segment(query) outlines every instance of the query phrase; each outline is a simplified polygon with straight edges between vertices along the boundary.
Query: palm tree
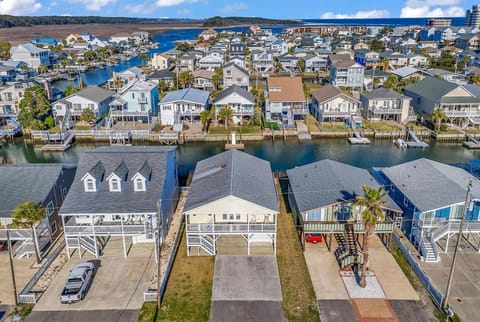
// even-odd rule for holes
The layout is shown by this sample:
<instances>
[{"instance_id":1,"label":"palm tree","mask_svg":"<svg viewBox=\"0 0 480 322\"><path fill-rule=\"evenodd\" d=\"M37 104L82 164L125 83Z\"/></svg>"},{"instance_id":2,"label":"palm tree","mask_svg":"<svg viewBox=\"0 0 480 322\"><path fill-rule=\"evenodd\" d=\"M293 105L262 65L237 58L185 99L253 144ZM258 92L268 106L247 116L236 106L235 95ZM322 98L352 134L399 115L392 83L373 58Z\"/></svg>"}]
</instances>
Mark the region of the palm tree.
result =
<instances>
[{"instance_id":1,"label":"palm tree","mask_svg":"<svg viewBox=\"0 0 480 322\"><path fill-rule=\"evenodd\" d=\"M386 204L386 200L384 198L388 192L383 191L383 187L375 188L371 188L366 185L362 185L364 196L357 196L356 199L355 205L361 209L362 220L365 228L363 242L363 260L361 278L359 284L360 287L366 287L366 268L368 264L369 256L369 239L375 230L377 219L383 220L386 217L383 208Z\"/></svg>"},{"instance_id":2,"label":"palm tree","mask_svg":"<svg viewBox=\"0 0 480 322\"><path fill-rule=\"evenodd\" d=\"M440 131L440 129L442 121L446 120L447 118L447 117L443 109L437 108L432 112L432 113L431 117L432 121L437 123L437 127L436 125L437 131Z\"/></svg>"},{"instance_id":3,"label":"palm tree","mask_svg":"<svg viewBox=\"0 0 480 322\"><path fill-rule=\"evenodd\" d=\"M200 113L200 119L202 123L202 128L205 132L207 130L208 124L207 126L209 119L210 121L210 112L209 110L205 110Z\"/></svg>"},{"instance_id":4,"label":"palm tree","mask_svg":"<svg viewBox=\"0 0 480 322\"><path fill-rule=\"evenodd\" d=\"M139 60L143 63L141 64L146 64L144 63L150 60L150 59L149 55L144 53L145 54L140 54L139 56Z\"/></svg>"},{"instance_id":5,"label":"palm tree","mask_svg":"<svg viewBox=\"0 0 480 322\"><path fill-rule=\"evenodd\" d=\"M40 255L38 251L37 239L35 234L34 227L39 222L44 218L45 214L45 209L33 201L26 201L18 205L17 205L12 214L13 218L12 226L19 228L27 228L31 229L32 235L32 239L34 247L37 263L40 263Z\"/></svg>"},{"instance_id":6,"label":"palm tree","mask_svg":"<svg viewBox=\"0 0 480 322\"><path fill-rule=\"evenodd\" d=\"M228 105L224 105L226 106L221 107L218 114L219 119L223 120L225 127L226 130L228 127L228 122L232 119L233 115L233 111Z\"/></svg>"},{"instance_id":7,"label":"palm tree","mask_svg":"<svg viewBox=\"0 0 480 322\"><path fill-rule=\"evenodd\" d=\"M88 108L87 108L83 110L80 116L80 120L85 122L89 122L96 119L95 113L92 109Z\"/></svg>"}]
</instances>

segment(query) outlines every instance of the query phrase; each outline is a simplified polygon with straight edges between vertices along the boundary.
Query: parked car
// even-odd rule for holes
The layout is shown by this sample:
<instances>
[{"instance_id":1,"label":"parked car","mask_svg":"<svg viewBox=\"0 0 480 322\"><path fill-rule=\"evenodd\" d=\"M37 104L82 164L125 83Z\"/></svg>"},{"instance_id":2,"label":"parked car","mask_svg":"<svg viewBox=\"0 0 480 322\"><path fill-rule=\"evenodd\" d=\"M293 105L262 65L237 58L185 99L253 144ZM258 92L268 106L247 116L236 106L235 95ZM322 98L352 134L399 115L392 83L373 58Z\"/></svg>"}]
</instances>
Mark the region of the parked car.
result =
<instances>
[{"instance_id":1,"label":"parked car","mask_svg":"<svg viewBox=\"0 0 480 322\"><path fill-rule=\"evenodd\" d=\"M316 244L317 243L322 242L322 235L318 233L311 233L306 235L306 240L307 242Z\"/></svg>"},{"instance_id":2,"label":"parked car","mask_svg":"<svg viewBox=\"0 0 480 322\"><path fill-rule=\"evenodd\" d=\"M62 292L60 296L60 300L62 304L69 304L80 301L84 298L86 294L92 283L95 269L94 263L86 262L75 266L70 272L68 279Z\"/></svg>"},{"instance_id":3,"label":"parked car","mask_svg":"<svg viewBox=\"0 0 480 322\"><path fill-rule=\"evenodd\" d=\"M0 241L0 251L6 251L7 249L7 241Z\"/></svg>"}]
</instances>

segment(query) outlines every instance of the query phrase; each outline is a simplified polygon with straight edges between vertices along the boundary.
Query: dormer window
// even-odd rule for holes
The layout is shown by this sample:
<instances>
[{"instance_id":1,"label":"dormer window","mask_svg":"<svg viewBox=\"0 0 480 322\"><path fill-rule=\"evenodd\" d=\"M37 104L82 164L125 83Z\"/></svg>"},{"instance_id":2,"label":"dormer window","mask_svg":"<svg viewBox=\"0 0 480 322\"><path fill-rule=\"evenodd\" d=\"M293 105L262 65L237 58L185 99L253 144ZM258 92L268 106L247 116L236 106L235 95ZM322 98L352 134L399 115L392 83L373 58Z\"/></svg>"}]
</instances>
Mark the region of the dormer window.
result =
<instances>
[{"instance_id":1,"label":"dormer window","mask_svg":"<svg viewBox=\"0 0 480 322\"><path fill-rule=\"evenodd\" d=\"M119 188L119 183L117 179L111 179L111 189L109 190L114 191L121 191L120 186Z\"/></svg>"},{"instance_id":2,"label":"dormer window","mask_svg":"<svg viewBox=\"0 0 480 322\"><path fill-rule=\"evenodd\" d=\"M145 191L145 183L143 179L139 177L135 181L135 191Z\"/></svg>"},{"instance_id":3,"label":"dormer window","mask_svg":"<svg viewBox=\"0 0 480 322\"><path fill-rule=\"evenodd\" d=\"M94 180L90 178L86 180L86 190L89 191L93 191L97 190L95 188Z\"/></svg>"},{"instance_id":4,"label":"dormer window","mask_svg":"<svg viewBox=\"0 0 480 322\"><path fill-rule=\"evenodd\" d=\"M104 169L103 165L101 161L99 161L82 177L81 181L82 179L84 186L84 191L87 192L96 192L98 188L99 184L103 179Z\"/></svg>"},{"instance_id":5,"label":"dormer window","mask_svg":"<svg viewBox=\"0 0 480 322\"><path fill-rule=\"evenodd\" d=\"M116 168L108 177L107 179L109 183L109 190L112 192L121 192L124 186L128 173L128 169L124 162L122 161Z\"/></svg>"},{"instance_id":6,"label":"dormer window","mask_svg":"<svg viewBox=\"0 0 480 322\"><path fill-rule=\"evenodd\" d=\"M152 170L147 161L146 163L146 160L139 170L135 174L132 178L131 180L133 181L134 185L134 191L146 191L147 188L150 181L151 175Z\"/></svg>"}]
</instances>

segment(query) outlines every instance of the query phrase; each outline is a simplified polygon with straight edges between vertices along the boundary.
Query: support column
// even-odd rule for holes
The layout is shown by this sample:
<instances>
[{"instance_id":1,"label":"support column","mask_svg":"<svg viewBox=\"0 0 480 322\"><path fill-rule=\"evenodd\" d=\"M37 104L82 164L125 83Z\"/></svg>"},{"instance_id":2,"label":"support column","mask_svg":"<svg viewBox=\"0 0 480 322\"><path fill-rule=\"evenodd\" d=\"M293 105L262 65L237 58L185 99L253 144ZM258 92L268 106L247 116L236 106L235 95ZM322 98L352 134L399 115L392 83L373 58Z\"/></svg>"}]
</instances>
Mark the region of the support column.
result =
<instances>
[{"instance_id":1,"label":"support column","mask_svg":"<svg viewBox=\"0 0 480 322\"><path fill-rule=\"evenodd\" d=\"M124 258L126 258L127 257L126 248L125 236L124 231L124 226L123 222L124 216L122 216L121 219L121 223L122 239L123 244Z\"/></svg>"},{"instance_id":2,"label":"support column","mask_svg":"<svg viewBox=\"0 0 480 322\"><path fill-rule=\"evenodd\" d=\"M64 236L66 247L67 253L67 257L70 261L71 256L70 258L70 252L68 243L67 238L67 236L64 232ZM62 226L64 229L65 232L65 220L64 216L60 216L62 221Z\"/></svg>"},{"instance_id":3,"label":"support column","mask_svg":"<svg viewBox=\"0 0 480 322\"><path fill-rule=\"evenodd\" d=\"M92 232L93 236L94 243L95 249L95 254L97 260L98 258L98 247L96 238L94 225L94 221L93 219L94 215L91 215Z\"/></svg>"},{"instance_id":4,"label":"support column","mask_svg":"<svg viewBox=\"0 0 480 322\"><path fill-rule=\"evenodd\" d=\"M444 252L447 253L450 236L450 233L447 233L447 239L445 248ZM432 243L434 242L433 240Z\"/></svg>"}]
</instances>

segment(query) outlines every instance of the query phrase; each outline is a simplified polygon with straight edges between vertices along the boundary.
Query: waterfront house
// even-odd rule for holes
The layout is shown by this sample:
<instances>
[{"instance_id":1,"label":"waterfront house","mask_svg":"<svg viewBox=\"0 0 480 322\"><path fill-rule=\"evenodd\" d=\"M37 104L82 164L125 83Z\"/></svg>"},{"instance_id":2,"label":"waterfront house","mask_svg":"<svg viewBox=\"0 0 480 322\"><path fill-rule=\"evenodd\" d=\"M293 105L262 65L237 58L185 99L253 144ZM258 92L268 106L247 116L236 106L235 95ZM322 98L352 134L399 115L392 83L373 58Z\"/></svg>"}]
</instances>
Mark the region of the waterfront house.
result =
<instances>
[{"instance_id":1,"label":"waterfront house","mask_svg":"<svg viewBox=\"0 0 480 322\"><path fill-rule=\"evenodd\" d=\"M409 67L418 68L424 68L428 66L429 64L427 57L421 55L410 53L411 54L407 54L406 56L408 60L408 65Z\"/></svg>"},{"instance_id":2,"label":"waterfront house","mask_svg":"<svg viewBox=\"0 0 480 322\"><path fill-rule=\"evenodd\" d=\"M135 31L131 33L130 36L129 40L131 40L134 44L138 46L140 45L144 45L149 43L149 39L150 37L148 32L144 31Z\"/></svg>"},{"instance_id":3,"label":"waterfront house","mask_svg":"<svg viewBox=\"0 0 480 322\"><path fill-rule=\"evenodd\" d=\"M399 80L407 79L415 77L422 78L424 77L422 73L417 69L412 67L406 66L392 71L391 74L396 76Z\"/></svg>"},{"instance_id":4,"label":"waterfront house","mask_svg":"<svg viewBox=\"0 0 480 322\"><path fill-rule=\"evenodd\" d=\"M480 211L480 181L463 169L423 158L390 167L374 169L373 173L376 179L388 189L390 195L404 211L404 219L401 226L403 230L420 251L425 260L435 262L440 260L436 244L441 239L446 239L447 247L449 238L459 232L459 222L464 212L465 198L469 180L473 182L471 193L471 202L468 206L465 219L464 234L480 233L479 215Z\"/></svg>"},{"instance_id":5,"label":"waterfront house","mask_svg":"<svg viewBox=\"0 0 480 322\"><path fill-rule=\"evenodd\" d=\"M112 125L117 121L122 120L128 120L138 122L143 122L149 124L153 116L158 115L158 105L159 101L158 84L151 80L136 80L130 82L126 85L118 90L113 100L109 104L110 109L109 114L108 125Z\"/></svg>"},{"instance_id":6,"label":"waterfront house","mask_svg":"<svg viewBox=\"0 0 480 322\"><path fill-rule=\"evenodd\" d=\"M169 69L171 65L171 60L170 56L163 54L155 53L152 58L151 63L153 69L158 70Z\"/></svg>"},{"instance_id":7,"label":"waterfront house","mask_svg":"<svg viewBox=\"0 0 480 322\"><path fill-rule=\"evenodd\" d=\"M156 251L166 235L177 204L179 193L175 147L145 146L109 146L83 152L80 156L77 171L71 188L64 201L59 213L63 221L66 250L69 258L72 250L87 251L98 257L108 237L122 237L124 256L127 256L126 242L130 245L138 243L154 243Z\"/></svg>"},{"instance_id":8,"label":"waterfront house","mask_svg":"<svg viewBox=\"0 0 480 322\"><path fill-rule=\"evenodd\" d=\"M295 125L295 120L299 120L306 116L309 113L305 96L303 90L302 80L301 77L279 77L271 76L267 78L267 85L265 103L265 116L267 121L275 121L284 126L291 127Z\"/></svg>"},{"instance_id":9,"label":"waterfront house","mask_svg":"<svg viewBox=\"0 0 480 322\"><path fill-rule=\"evenodd\" d=\"M326 71L327 60L316 55L312 55L308 54L303 57L303 59L305 63L305 72L315 72Z\"/></svg>"},{"instance_id":10,"label":"waterfront house","mask_svg":"<svg viewBox=\"0 0 480 322\"><path fill-rule=\"evenodd\" d=\"M399 123L406 123L409 119L410 104L411 98L400 94L391 90L383 88L379 88L368 92L360 94L360 99L362 106L362 113L365 119L372 121L379 121L392 120Z\"/></svg>"},{"instance_id":11,"label":"waterfront house","mask_svg":"<svg viewBox=\"0 0 480 322\"><path fill-rule=\"evenodd\" d=\"M215 72L210 70L206 70L200 69L202 70L197 70L193 72L194 80L193 87L199 89L211 92L214 88L213 79Z\"/></svg>"},{"instance_id":12,"label":"waterfront house","mask_svg":"<svg viewBox=\"0 0 480 322\"><path fill-rule=\"evenodd\" d=\"M149 79L158 83L162 81L169 85L167 86L170 87L174 87L175 73L167 69L162 69L164 70L159 70L154 72L148 76Z\"/></svg>"},{"instance_id":13,"label":"waterfront house","mask_svg":"<svg viewBox=\"0 0 480 322\"><path fill-rule=\"evenodd\" d=\"M297 57L287 52L287 53L280 55L277 58L278 62L281 64L282 68L282 70L287 71L292 71L292 72L296 69L297 63L300 60Z\"/></svg>"},{"instance_id":14,"label":"waterfront house","mask_svg":"<svg viewBox=\"0 0 480 322\"><path fill-rule=\"evenodd\" d=\"M33 242L33 238L36 238L39 253L53 241L62 231L61 220L58 214L60 208L71 186L76 170L76 165L48 164L15 164L15 165L0 166L0 181L2 185L0 192L1 207L0 212L0 240L6 240L6 226L11 224L13 220L12 213L16 206L26 201L32 201L45 209L45 216L43 220L35 226L35 231L33 237L30 229L9 228L12 240L18 241L22 241L22 245L15 249L15 255L19 257L29 256L35 253Z\"/></svg>"},{"instance_id":15,"label":"waterfront house","mask_svg":"<svg viewBox=\"0 0 480 322\"><path fill-rule=\"evenodd\" d=\"M248 119L253 116L254 113L255 99L251 93L240 87L236 85L232 85L218 93L213 102L213 108L215 108L215 116L217 120L219 112L222 107L228 107L232 110L235 124L237 123L245 118ZM239 121L235 122L236 118Z\"/></svg>"},{"instance_id":16,"label":"waterfront house","mask_svg":"<svg viewBox=\"0 0 480 322\"><path fill-rule=\"evenodd\" d=\"M50 50L37 47L29 42L25 44L20 44L16 46L11 47L10 52L10 59L17 61L23 61L27 64L29 68L34 69L38 69L41 64L48 67L50 66Z\"/></svg>"},{"instance_id":17,"label":"waterfront house","mask_svg":"<svg viewBox=\"0 0 480 322\"><path fill-rule=\"evenodd\" d=\"M476 125L480 124L480 99L476 97L461 85L451 83L441 79L430 77L426 77L418 83L409 85L404 88L404 94L412 99L411 103L415 111L421 114L427 120L431 120L431 115L435 109L442 109L445 113L449 121L458 125Z\"/></svg>"},{"instance_id":18,"label":"waterfront house","mask_svg":"<svg viewBox=\"0 0 480 322\"><path fill-rule=\"evenodd\" d=\"M33 82L18 82L0 89L0 115L17 115L19 112L19 104L24 95L25 91L28 87L35 85Z\"/></svg>"},{"instance_id":19,"label":"waterfront house","mask_svg":"<svg viewBox=\"0 0 480 322\"><path fill-rule=\"evenodd\" d=\"M384 60L384 59L388 60L389 68L393 69L397 69L408 65L408 60L407 56L397 52L391 51L386 51L380 54L380 60Z\"/></svg>"},{"instance_id":20,"label":"waterfront house","mask_svg":"<svg viewBox=\"0 0 480 322\"><path fill-rule=\"evenodd\" d=\"M269 162L237 150L229 150L204 160L197 163L187 199L183 210L186 224L187 248L187 255L212 255L231 254L233 246L241 250L241 254L250 255L257 250L275 255L276 247L277 217L279 213L279 203L271 169Z\"/></svg>"},{"instance_id":21,"label":"waterfront house","mask_svg":"<svg viewBox=\"0 0 480 322\"><path fill-rule=\"evenodd\" d=\"M129 40L130 38L130 34L128 33L118 33L116 34L111 36L110 38L110 42L118 46L124 45L128 45Z\"/></svg>"},{"instance_id":22,"label":"waterfront house","mask_svg":"<svg viewBox=\"0 0 480 322\"><path fill-rule=\"evenodd\" d=\"M179 124L186 119L192 120L193 119L199 119L200 113L209 108L209 99L210 93L207 91L191 88L184 89L168 92L166 96L159 102L159 110L161 122L162 125L170 125Z\"/></svg>"},{"instance_id":23,"label":"waterfront house","mask_svg":"<svg viewBox=\"0 0 480 322\"><path fill-rule=\"evenodd\" d=\"M109 104L114 98L115 93L111 91L95 86L90 86L88 87L62 99L62 100L52 103L52 110L53 114L56 118L60 117L63 119L69 118L74 119L79 119L83 111L88 108L94 112L96 118L98 119L102 116L108 113L110 108Z\"/></svg>"},{"instance_id":24,"label":"waterfront house","mask_svg":"<svg viewBox=\"0 0 480 322\"><path fill-rule=\"evenodd\" d=\"M223 64L223 59L218 55L212 54L210 54L206 56L200 59L199 58L198 64L200 69L203 69L213 71L217 68L221 68Z\"/></svg>"},{"instance_id":25,"label":"waterfront house","mask_svg":"<svg viewBox=\"0 0 480 322\"><path fill-rule=\"evenodd\" d=\"M248 71L233 62L228 62L223 68L223 89L233 85L236 85L246 90L250 89L249 88L249 75Z\"/></svg>"},{"instance_id":26,"label":"waterfront house","mask_svg":"<svg viewBox=\"0 0 480 322\"><path fill-rule=\"evenodd\" d=\"M368 67L376 66L380 61L380 55L378 52L372 51L368 49L361 49L356 51L355 50L354 58L355 62L363 66L370 66Z\"/></svg>"},{"instance_id":27,"label":"waterfront house","mask_svg":"<svg viewBox=\"0 0 480 322\"><path fill-rule=\"evenodd\" d=\"M363 88L364 74L364 67L354 61L349 59L350 60L342 60L332 64L330 68L330 84L340 87L345 87L349 89L356 90L360 90Z\"/></svg>"},{"instance_id":28,"label":"waterfront house","mask_svg":"<svg viewBox=\"0 0 480 322\"><path fill-rule=\"evenodd\" d=\"M191 53L185 53L177 59L176 68L177 72L193 72L195 68L196 57L195 54Z\"/></svg>"},{"instance_id":29,"label":"waterfront house","mask_svg":"<svg viewBox=\"0 0 480 322\"><path fill-rule=\"evenodd\" d=\"M344 235L345 240L353 241L352 247L356 248L356 241L359 234L364 234L364 227L360 208L354 205L357 196L364 196L363 187L365 185L371 188L376 188L380 187L371 174L366 170L332 160L324 160L287 170L288 182L288 199L295 223L301 233L301 241L304 246L306 234L322 234L330 251L332 240L332 234ZM390 198L386 195L387 204L382 208L386 213L384 220L379 220L376 226L375 233L380 234L384 242L388 243L394 228L394 223L400 220L402 212L399 206Z\"/></svg>"},{"instance_id":30,"label":"waterfront house","mask_svg":"<svg viewBox=\"0 0 480 322\"><path fill-rule=\"evenodd\" d=\"M284 54L288 52L288 44L282 39L277 39L271 43L270 48L274 56L278 56Z\"/></svg>"},{"instance_id":31,"label":"waterfront house","mask_svg":"<svg viewBox=\"0 0 480 322\"><path fill-rule=\"evenodd\" d=\"M334 86L327 84L312 92L312 100L310 109L310 113L320 122L341 122L353 124L353 119L358 120L360 108L360 101Z\"/></svg>"},{"instance_id":32,"label":"waterfront house","mask_svg":"<svg viewBox=\"0 0 480 322\"><path fill-rule=\"evenodd\" d=\"M449 71L442 69L432 68L422 71L425 75L433 77L440 78L446 81L460 85L466 85L467 83L467 79L466 81L465 75Z\"/></svg>"},{"instance_id":33,"label":"waterfront house","mask_svg":"<svg viewBox=\"0 0 480 322\"><path fill-rule=\"evenodd\" d=\"M210 28L202 31L198 36L198 38L202 38L203 41L208 41L217 37L218 34L214 29Z\"/></svg>"},{"instance_id":34,"label":"waterfront house","mask_svg":"<svg viewBox=\"0 0 480 322\"><path fill-rule=\"evenodd\" d=\"M8 82L12 82L15 81L17 75L17 71L15 67L4 65L0 65L0 84L2 84L2 85Z\"/></svg>"},{"instance_id":35,"label":"waterfront house","mask_svg":"<svg viewBox=\"0 0 480 322\"><path fill-rule=\"evenodd\" d=\"M252 65L254 70L260 72L268 72L272 70L274 65L274 61L272 52L269 52L265 50L261 50L257 51L252 51Z\"/></svg>"}]
</instances>

